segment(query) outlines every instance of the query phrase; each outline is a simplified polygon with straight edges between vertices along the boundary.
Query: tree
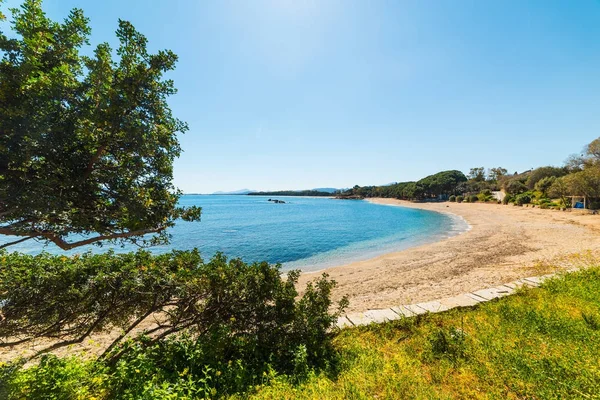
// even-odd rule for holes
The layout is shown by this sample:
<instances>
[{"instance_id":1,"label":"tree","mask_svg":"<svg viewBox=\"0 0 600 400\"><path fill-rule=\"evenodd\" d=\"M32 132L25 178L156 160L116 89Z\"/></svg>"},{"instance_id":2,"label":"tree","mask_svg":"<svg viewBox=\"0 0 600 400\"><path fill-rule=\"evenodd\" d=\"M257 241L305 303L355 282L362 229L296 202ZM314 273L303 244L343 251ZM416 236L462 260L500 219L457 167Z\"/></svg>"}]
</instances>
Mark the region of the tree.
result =
<instances>
[{"instance_id":1,"label":"tree","mask_svg":"<svg viewBox=\"0 0 600 400\"><path fill-rule=\"evenodd\" d=\"M468 180L462 172L455 170L451 170L449 171L443 171L426 177L418 181L417 184L422 187L426 195L435 196L445 194L456 194L457 185Z\"/></svg>"},{"instance_id":2,"label":"tree","mask_svg":"<svg viewBox=\"0 0 600 400\"><path fill-rule=\"evenodd\" d=\"M565 178L572 195L583 196L594 199L595 198L600 198L600 165L596 165L594 166L590 166L579 172L567 175Z\"/></svg>"},{"instance_id":3,"label":"tree","mask_svg":"<svg viewBox=\"0 0 600 400\"><path fill-rule=\"evenodd\" d=\"M52 22L41 9L41 0L26 0L20 9L12 10L14 35L8 36L0 30L0 51L3 55L0 66L0 234L16 236L20 238L1 247L35 238L54 243L64 250L105 240L134 242L146 244L168 241L165 229L173 225L176 219L200 220L200 208L184 208L176 206L181 193L172 186L172 162L182 152L175 134L187 131L187 125L173 116L166 99L177 92L172 81L162 76L174 68L178 56L167 50L152 54L147 51L147 39L128 22L120 20L116 34L120 43L116 53L119 59L113 59L113 52L107 43L98 44L91 58L79 54L88 41L90 29L82 10L74 9L63 23Z\"/></svg>"},{"instance_id":4,"label":"tree","mask_svg":"<svg viewBox=\"0 0 600 400\"><path fill-rule=\"evenodd\" d=\"M588 157L593 159L595 161L600 161L600 137L599 137L587 145L585 149Z\"/></svg>"},{"instance_id":5,"label":"tree","mask_svg":"<svg viewBox=\"0 0 600 400\"><path fill-rule=\"evenodd\" d=\"M566 172L564 168L561 168L549 166L541 167L535 169L530 172L526 180L526 184L529 189L533 189L539 181L545 178L552 177L559 177L565 175Z\"/></svg>"},{"instance_id":6,"label":"tree","mask_svg":"<svg viewBox=\"0 0 600 400\"><path fill-rule=\"evenodd\" d=\"M517 179L512 179L509 181L505 183L504 190L509 194L514 195L522 193L526 191L527 191L527 186Z\"/></svg>"},{"instance_id":7,"label":"tree","mask_svg":"<svg viewBox=\"0 0 600 400\"><path fill-rule=\"evenodd\" d=\"M550 176L540 179L535 185L535 189L541 192L544 196L548 194L548 191L555 181L557 179L556 176Z\"/></svg>"},{"instance_id":8,"label":"tree","mask_svg":"<svg viewBox=\"0 0 600 400\"><path fill-rule=\"evenodd\" d=\"M564 207L570 207L570 203L567 197L571 194L568 181L568 176L555 179L548 191L549 196L560 199Z\"/></svg>"},{"instance_id":9,"label":"tree","mask_svg":"<svg viewBox=\"0 0 600 400\"><path fill-rule=\"evenodd\" d=\"M500 167L496 167L498 168L490 168L488 171L488 175L489 179L493 181L497 181L507 174L507 169Z\"/></svg>"},{"instance_id":10,"label":"tree","mask_svg":"<svg viewBox=\"0 0 600 400\"><path fill-rule=\"evenodd\" d=\"M474 181L479 182L485 181L485 168L483 167L476 167L470 169L468 176L469 179Z\"/></svg>"}]
</instances>

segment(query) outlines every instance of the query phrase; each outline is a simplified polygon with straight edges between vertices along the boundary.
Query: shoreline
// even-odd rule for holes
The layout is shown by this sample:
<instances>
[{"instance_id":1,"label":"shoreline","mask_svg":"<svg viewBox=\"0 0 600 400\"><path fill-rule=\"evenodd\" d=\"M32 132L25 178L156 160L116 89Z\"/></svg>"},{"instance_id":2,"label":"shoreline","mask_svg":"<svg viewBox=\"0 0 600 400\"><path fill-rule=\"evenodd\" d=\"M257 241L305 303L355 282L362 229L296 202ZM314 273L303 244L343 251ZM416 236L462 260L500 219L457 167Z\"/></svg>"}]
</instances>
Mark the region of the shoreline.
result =
<instances>
[{"instance_id":1,"label":"shoreline","mask_svg":"<svg viewBox=\"0 0 600 400\"><path fill-rule=\"evenodd\" d=\"M347 312L359 312L402 304L421 302L503 284L518 279L533 275L539 275L571 268L576 265L587 265L600 259L600 217L586 214L484 203L417 203L385 198L375 198L366 200L375 204L413 208L449 214L463 219L470 227L461 233L439 241L423 244L403 250L385 254L366 260L302 273L298 285L299 290L304 289L306 283L325 272L339 284L333 291L334 301L346 294L351 302Z\"/></svg>"},{"instance_id":2,"label":"shoreline","mask_svg":"<svg viewBox=\"0 0 600 400\"><path fill-rule=\"evenodd\" d=\"M413 208L438 214L442 214L451 220L449 228L442 233L436 233L431 235L426 239L417 240L407 243L401 242L392 246L388 245L380 250L372 251L358 255L354 254L350 256L342 257L338 257L326 263L307 264L297 266L292 263L287 263L283 264L285 272L289 270L300 270L302 274L321 274L331 268L348 265L359 262L363 262L372 260L382 256L406 251L414 248L446 240L464 234L473 228L466 219L460 215L451 212L434 210L426 210L415 207L406 207L404 208ZM404 207L404 205L388 204L381 204L370 199L364 199L364 201L375 205L395 207ZM312 257L308 258L300 261L310 260Z\"/></svg>"}]
</instances>

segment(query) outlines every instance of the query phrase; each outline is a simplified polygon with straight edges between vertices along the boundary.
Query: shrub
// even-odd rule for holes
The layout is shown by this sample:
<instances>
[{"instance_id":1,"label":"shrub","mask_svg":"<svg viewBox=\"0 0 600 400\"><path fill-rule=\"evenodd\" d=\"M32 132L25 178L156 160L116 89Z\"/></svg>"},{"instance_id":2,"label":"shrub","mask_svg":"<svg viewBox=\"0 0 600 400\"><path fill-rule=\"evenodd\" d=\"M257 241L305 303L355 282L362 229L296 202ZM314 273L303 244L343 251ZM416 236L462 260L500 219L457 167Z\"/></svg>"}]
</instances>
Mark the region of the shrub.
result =
<instances>
[{"instance_id":1,"label":"shrub","mask_svg":"<svg viewBox=\"0 0 600 400\"><path fill-rule=\"evenodd\" d=\"M516 179L512 179L506 183L504 187L505 191L510 194L515 195L527 191L527 186L523 183Z\"/></svg>"},{"instance_id":2,"label":"shrub","mask_svg":"<svg viewBox=\"0 0 600 400\"><path fill-rule=\"evenodd\" d=\"M52 345L64 345L83 340L92 332L121 330L128 333L152 313L162 325L126 342L119 336L96 365L109 368L115 378L110 389L112 398L149 398L141 389L151 386L155 375L166 381L176 381L186 373L195 382L203 379L210 391L204 391L202 397L214 397L213 391L236 391L254 383L254 379L270 369L282 373L290 373L302 367L298 364L301 357L307 368L320 368L333 361L334 355L330 332L347 303L345 299L340 302L335 313L328 312L333 305L329 295L335 284L324 275L308 285L300 299L296 287L299 271L289 271L285 280L281 277L280 266L263 262L250 264L218 254L208 263L203 263L196 250L155 256L143 251L127 254L86 254L80 257L62 257L45 254L32 256L0 252L0 302L5 319L0 322L0 337L22 337L26 340L59 337L65 341ZM31 293L44 293L44 296L32 296ZM57 371L69 367L57 366Z\"/></svg>"},{"instance_id":3,"label":"shrub","mask_svg":"<svg viewBox=\"0 0 600 400\"><path fill-rule=\"evenodd\" d=\"M506 205L513 201L514 200L513 196L507 194L502 200L502 204Z\"/></svg>"},{"instance_id":4,"label":"shrub","mask_svg":"<svg viewBox=\"0 0 600 400\"><path fill-rule=\"evenodd\" d=\"M478 196L476 195L470 195L469 197L468 195L469 201L470 202L477 202L478 200Z\"/></svg>"},{"instance_id":5,"label":"shrub","mask_svg":"<svg viewBox=\"0 0 600 400\"><path fill-rule=\"evenodd\" d=\"M456 197L456 202L458 203L462 203L464 199L464 197L460 195Z\"/></svg>"},{"instance_id":6,"label":"shrub","mask_svg":"<svg viewBox=\"0 0 600 400\"><path fill-rule=\"evenodd\" d=\"M484 202L495 200L489 189L486 189L478 194L477 197L478 200Z\"/></svg>"},{"instance_id":7,"label":"shrub","mask_svg":"<svg viewBox=\"0 0 600 400\"><path fill-rule=\"evenodd\" d=\"M449 195L449 200L450 202L454 202L456 201L456 197L455 195L451 195L450 197Z\"/></svg>"},{"instance_id":8,"label":"shrub","mask_svg":"<svg viewBox=\"0 0 600 400\"><path fill-rule=\"evenodd\" d=\"M520 194L515 197L515 204L521 206L527 204L529 204L531 201L531 197L529 194L525 193L521 194Z\"/></svg>"}]
</instances>

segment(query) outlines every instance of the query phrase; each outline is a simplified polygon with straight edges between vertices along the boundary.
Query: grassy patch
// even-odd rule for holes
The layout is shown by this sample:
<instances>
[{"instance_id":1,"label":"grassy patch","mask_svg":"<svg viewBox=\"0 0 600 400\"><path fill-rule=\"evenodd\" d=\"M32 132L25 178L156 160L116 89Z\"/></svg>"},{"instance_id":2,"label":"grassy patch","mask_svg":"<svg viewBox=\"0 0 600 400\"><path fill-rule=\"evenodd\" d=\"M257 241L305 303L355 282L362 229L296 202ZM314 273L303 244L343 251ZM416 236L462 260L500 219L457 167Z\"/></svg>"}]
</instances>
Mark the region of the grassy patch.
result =
<instances>
[{"instance_id":1,"label":"grassy patch","mask_svg":"<svg viewBox=\"0 0 600 400\"><path fill-rule=\"evenodd\" d=\"M394 399L398 398L465 399L523 399L600 398L600 268L593 268L548 281L539 289L525 289L513 296L481 305L473 309L463 309L385 324L342 330L334 342L341 353L342 365L341 372L333 379L323 374L314 374L301 384L295 386L284 377L277 377L249 397L255 399L310 399L317 398L340 399Z\"/></svg>"}]
</instances>

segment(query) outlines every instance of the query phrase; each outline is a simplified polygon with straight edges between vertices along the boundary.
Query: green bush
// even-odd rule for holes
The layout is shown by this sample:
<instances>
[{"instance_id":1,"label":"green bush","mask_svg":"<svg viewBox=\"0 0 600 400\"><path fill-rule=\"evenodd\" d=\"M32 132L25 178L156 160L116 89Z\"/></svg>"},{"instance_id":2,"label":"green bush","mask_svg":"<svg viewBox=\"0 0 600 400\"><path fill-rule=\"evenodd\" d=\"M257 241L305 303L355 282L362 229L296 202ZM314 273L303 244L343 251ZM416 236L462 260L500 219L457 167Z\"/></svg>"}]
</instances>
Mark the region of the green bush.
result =
<instances>
[{"instance_id":1,"label":"green bush","mask_svg":"<svg viewBox=\"0 0 600 400\"><path fill-rule=\"evenodd\" d=\"M455 195L451 195L450 197L449 195L449 201L452 202L456 202L456 197Z\"/></svg>"},{"instance_id":2,"label":"green bush","mask_svg":"<svg viewBox=\"0 0 600 400\"><path fill-rule=\"evenodd\" d=\"M456 197L456 202L458 203L462 203L464 199L464 197L460 195Z\"/></svg>"},{"instance_id":3,"label":"green bush","mask_svg":"<svg viewBox=\"0 0 600 400\"><path fill-rule=\"evenodd\" d=\"M514 197L508 194L502 199L502 204L506 205L514 201Z\"/></svg>"},{"instance_id":4,"label":"green bush","mask_svg":"<svg viewBox=\"0 0 600 400\"><path fill-rule=\"evenodd\" d=\"M531 202L531 198L530 194L526 193L524 193L516 196L515 197L515 204L520 206L528 204Z\"/></svg>"},{"instance_id":5,"label":"green bush","mask_svg":"<svg viewBox=\"0 0 600 400\"><path fill-rule=\"evenodd\" d=\"M32 256L0 252L0 302L5 319L0 322L0 338L21 336L25 340L61 336L67 344L85 337L91 332L130 331L144 317L153 314L162 324L160 328L129 340L115 341L111 350L93 364L94 368L109 371L111 378L104 388L112 398L162 398L164 386L201 397L243 391L271 370L280 373L328 367L335 362L331 331L347 302L343 300L332 314L331 291L335 284L324 275L308 285L300 299L296 288L299 271L289 271L286 280L282 278L279 265L264 263L247 264L238 259L229 260L219 253L208 263L203 263L197 251L177 252L157 256L141 251L133 254L105 254L62 257L45 254ZM55 398L68 398L61 390L74 392L82 370L91 366L76 366L47 356L38 367L28 370L26 375ZM18 391L24 375L17 373L7 383L3 391Z\"/></svg>"},{"instance_id":6,"label":"green bush","mask_svg":"<svg viewBox=\"0 0 600 400\"><path fill-rule=\"evenodd\" d=\"M468 195L469 202L477 202L479 199L477 195L470 195L469 197Z\"/></svg>"}]
</instances>

